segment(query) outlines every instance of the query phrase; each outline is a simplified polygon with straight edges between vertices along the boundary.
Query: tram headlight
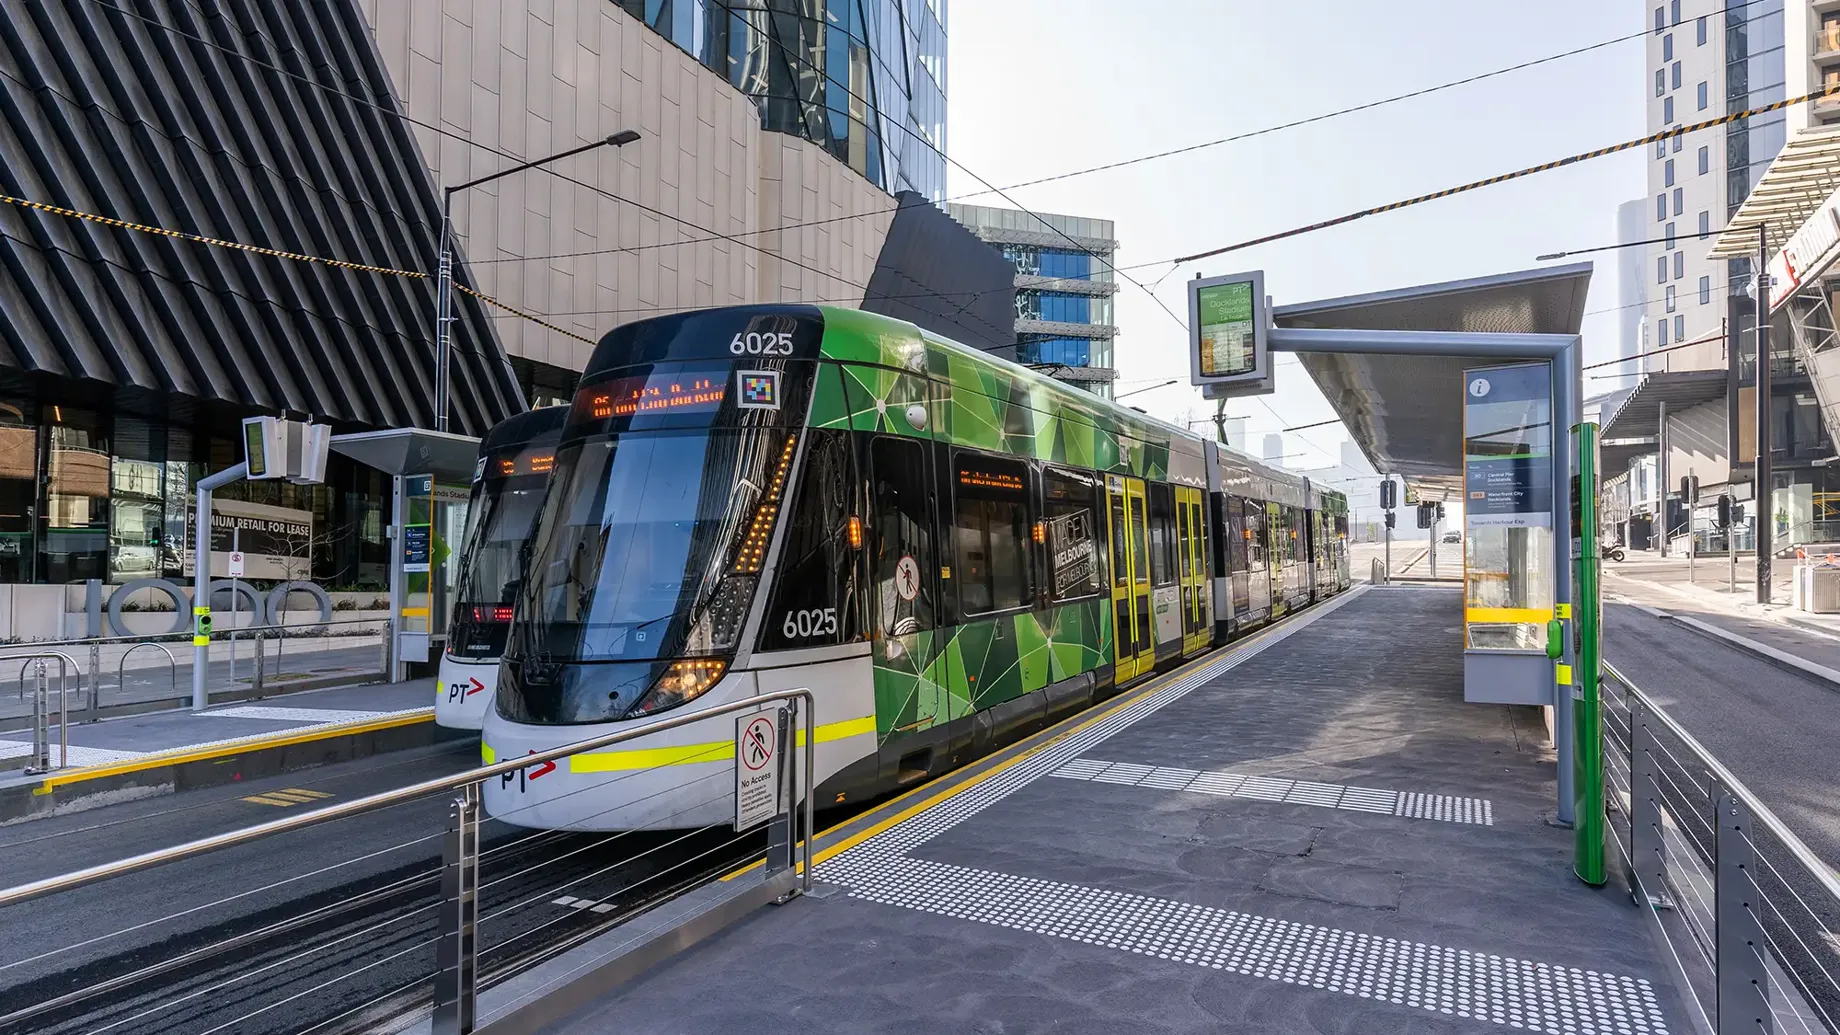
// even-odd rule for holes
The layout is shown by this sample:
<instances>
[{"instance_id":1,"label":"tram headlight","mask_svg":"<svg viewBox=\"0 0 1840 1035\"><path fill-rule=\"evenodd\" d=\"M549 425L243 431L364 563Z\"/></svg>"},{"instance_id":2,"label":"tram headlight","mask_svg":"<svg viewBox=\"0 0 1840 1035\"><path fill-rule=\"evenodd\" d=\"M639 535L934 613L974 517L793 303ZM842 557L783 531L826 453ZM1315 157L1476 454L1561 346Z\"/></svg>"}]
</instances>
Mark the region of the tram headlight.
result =
<instances>
[{"instance_id":1,"label":"tram headlight","mask_svg":"<svg viewBox=\"0 0 1840 1035\"><path fill-rule=\"evenodd\" d=\"M718 682L726 670L727 661L722 659L695 658L672 662L650 690L628 714L629 718L643 716L681 705L701 695Z\"/></svg>"}]
</instances>

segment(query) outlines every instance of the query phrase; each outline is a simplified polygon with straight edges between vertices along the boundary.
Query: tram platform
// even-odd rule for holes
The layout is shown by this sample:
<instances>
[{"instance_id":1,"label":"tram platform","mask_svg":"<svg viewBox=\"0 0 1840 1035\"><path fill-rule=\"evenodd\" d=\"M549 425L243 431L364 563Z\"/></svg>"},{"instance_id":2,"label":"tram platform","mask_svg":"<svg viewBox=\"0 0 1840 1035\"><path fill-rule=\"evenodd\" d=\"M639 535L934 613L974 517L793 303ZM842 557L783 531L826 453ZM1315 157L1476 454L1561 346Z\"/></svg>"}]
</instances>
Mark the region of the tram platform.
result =
<instances>
[{"instance_id":1,"label":"tram platform","mask_svg":"<svg viewBox=\"0 0 1840 1035\"><path fill-rule=\"evenodd\" d=\"M1663 1035L1692 1029L1668 958L1616 873L1607 887L1592 890L1571 875L1571 831L1552 824L1556 767L1538 711L1463 703L1460 592L1446 587L1371 586L1341 597L820 837L815 894L756 911L543 1030L578 1035L602 1032L1461 1032L1503 1028L1566 1035Z\"/></svg>"},{"instance_id":2,"label":"tram platform","mask_svg":"<svg viewBox=\"0 0 1840 1035\"><path fill-rule=\"evenodd\" d=\"M235 702L200 711L175 710L72 723L68 728L69 764L38 775L24 772L32 747L32 729L9 722L0 732L0 824L96 805L239 782L315 766L430 744L446 735L473 735L439 730L433 723L433 679L290 692L284 697ZM59 728L54 721L50 729L52 762L60 762Z\"/></svg>"}]
</instances>

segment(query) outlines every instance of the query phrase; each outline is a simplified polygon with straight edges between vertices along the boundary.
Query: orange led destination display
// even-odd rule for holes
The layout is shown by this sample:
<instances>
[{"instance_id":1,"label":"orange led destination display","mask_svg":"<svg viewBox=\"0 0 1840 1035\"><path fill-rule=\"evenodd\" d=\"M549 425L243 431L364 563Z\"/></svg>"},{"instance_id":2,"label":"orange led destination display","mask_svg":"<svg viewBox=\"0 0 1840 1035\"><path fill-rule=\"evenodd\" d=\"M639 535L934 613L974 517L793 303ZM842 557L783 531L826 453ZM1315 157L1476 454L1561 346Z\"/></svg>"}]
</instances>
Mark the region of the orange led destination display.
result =
<instances>
[{"instance_id":1,"label":"orange led destination display","mask_svg":"<svg viewBox=\"0 0 1840 1035\"><path fill-rule=\"evenodd\" d=\"M539 475L548 474L554 467L554 453L549 451L538 454L526 453L500 456L495 461L491 469L500 477L511 477L521 475Z\"/></svg>"},{"instance_id":2,"label":"orange led destination display","mask_svg":"<svg viewBox=\"0 0 1840 1035\"><path fill-rule=\"evenodd\" d=\"M592 417L604 419L653 412L693 412L712 411L719 408L726 395L726 382L712 377L687 375L679 377L664 376L652 377L647 376L618 379L586 389L579 398L579 404L585 406Z\"/></svg>"},{"instance_id":3,"label":"orange led destination display","mask_svg":"<svg viewBox=\"0 0 1840 1035\"><path fill-rule=\"evenodd\" d=\"M961 484L972 487L1019 491L1024 487L1021 479L1011 473L976 470L967 468L959 470L959 480Z\"/></svg>"}]
</instances>

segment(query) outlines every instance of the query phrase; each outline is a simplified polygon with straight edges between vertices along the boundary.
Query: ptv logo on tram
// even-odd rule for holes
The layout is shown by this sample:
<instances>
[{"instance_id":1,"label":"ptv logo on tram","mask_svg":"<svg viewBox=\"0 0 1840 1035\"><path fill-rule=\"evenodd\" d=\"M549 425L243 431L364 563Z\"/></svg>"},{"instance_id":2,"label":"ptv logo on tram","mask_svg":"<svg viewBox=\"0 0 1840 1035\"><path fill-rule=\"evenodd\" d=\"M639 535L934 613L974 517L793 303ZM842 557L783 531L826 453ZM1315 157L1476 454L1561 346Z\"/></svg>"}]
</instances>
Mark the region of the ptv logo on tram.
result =
<instances>
[{"instance_id":1,"label":"ptv logo on tram","mask_svg":"<svg viewBox=\"0 0 1840 1035\"><path fill-rule=\"evenodd\" d=\"M454 682L448 684L447 699L449 703L464 700L486 689L485 685L476 677L470 677L466 682Z\"/></svg>"},{"instance_id":2,"label":"ptv logo on tram","mask_svg":"<svg viewBox=\"0 0 1840 1035\"><path fill-rule=\"evenodd\" d=\"M500 775L501 790L508 790L515 779L520 794L528 789L528 782L538 779L555 771L558 767L554 761L547 761L540 764L505 773ZM526 753L533 756L537 752L533 749Z\"/></svg>"}]
</instances>

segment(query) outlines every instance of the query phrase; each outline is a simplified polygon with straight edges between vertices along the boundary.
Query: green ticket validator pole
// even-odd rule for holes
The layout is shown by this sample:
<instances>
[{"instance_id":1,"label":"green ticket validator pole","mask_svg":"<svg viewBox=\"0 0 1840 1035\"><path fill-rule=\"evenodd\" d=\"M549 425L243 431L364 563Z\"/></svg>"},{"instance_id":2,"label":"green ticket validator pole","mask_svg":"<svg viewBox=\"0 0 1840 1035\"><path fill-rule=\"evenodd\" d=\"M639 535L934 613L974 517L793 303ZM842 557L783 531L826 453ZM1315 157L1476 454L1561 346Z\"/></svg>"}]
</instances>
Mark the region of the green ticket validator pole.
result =
<instances>
[{"instance_id":1,"label":"green ticket validator pole","mask_svg":"<svg viewBox=\"0 0 1840 1035\"><path fill-rule=\"evenodd\" d=\"M1605 808L1603 774L1603 726L1600 694L1601 648L1601 599L1597 480L1599 455L1598 424L1584 423L1572 426L1572 556L1575 604L1571 617L1575 665L1567 687L1562 679L1557 692L1571 692L1573 700L1575 874L1588 885L1605 884Z\"/></svg>"}]
</instances>

